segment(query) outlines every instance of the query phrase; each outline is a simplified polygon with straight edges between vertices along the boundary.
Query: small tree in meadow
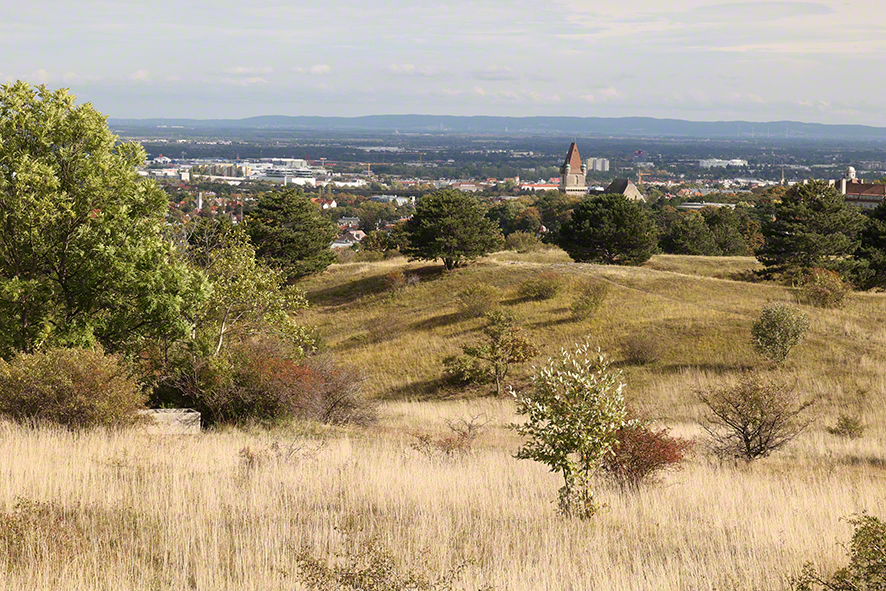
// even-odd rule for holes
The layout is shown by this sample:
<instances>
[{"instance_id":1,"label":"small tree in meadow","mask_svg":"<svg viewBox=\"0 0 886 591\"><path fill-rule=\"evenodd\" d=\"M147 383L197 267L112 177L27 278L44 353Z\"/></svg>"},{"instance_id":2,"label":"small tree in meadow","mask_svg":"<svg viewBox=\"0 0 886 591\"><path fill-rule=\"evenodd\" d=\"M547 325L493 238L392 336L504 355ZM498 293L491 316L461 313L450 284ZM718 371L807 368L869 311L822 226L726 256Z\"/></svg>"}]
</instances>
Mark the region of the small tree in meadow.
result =
<instances>
[{"instance_id":1,"label":"small tree in meadow","mask_svg":"<svg viewBox=\"0 0 886 591\"><path fill-rule=\"evenodd\" d=\"M808 331L809 323L807 315L798 309L781 301L765 305L759 319L752 325L752 339L755 350L763 356L778 365L783 363L791 349L802 341Z\"/></svg>"},{"instance_id":2,"label":"small tree in meadow","mask_svg":"<svg viewBox=\"0 0 886 591\"><path fill-rule=\"evenodd\" d=\"M813 400L802 400L791 385L777 376L758 373L750 373L743 376L737 385L711 388L698 392L698 399L708 407L709 415L702 425L712 438L714 450L720 455L749 461L767 456L787 444L800 434L811 422L808 411L813 404Z\"/></svg>"},{"instance_id":3,"label":"small tree in meadow","mask_svg":"<svg viewBox=\"0 0 886 591\"><path fill-rule=\"evenodd\" d=\"M522 333L522 329L516 325L512 316L502 311L494 311L486 314L488 322L483 331L485 340L475 345L466 345L462 347L465 357L475 360L483 372L495 381L496 392L500 397L504 385L504 381L512 364L525 362L539 354L537 347L526 337Z\"/></svg>"},{"instance_id":4,"label":"small tree in meadow","mask_svg":"<svg viewBox=\"0 0 886 591\"><path fill-rule=\"evenodd\" d=\"M514 392L518 413L527 419L513 428L527 440L515 456L520 459L531 459L547 464L552 471L561 473L564 483L559 492L559 505L561 513L585 518L593 516L598 507L593 494L591 476L615 446L617 432L629 423L623 393L624 384L619 371L611 370L604 355L585 344L577 347L574 352L562 350L559 356L548 360L548 364L535 372L529 392L523 393Z\"/></svg>"}]
</instances>

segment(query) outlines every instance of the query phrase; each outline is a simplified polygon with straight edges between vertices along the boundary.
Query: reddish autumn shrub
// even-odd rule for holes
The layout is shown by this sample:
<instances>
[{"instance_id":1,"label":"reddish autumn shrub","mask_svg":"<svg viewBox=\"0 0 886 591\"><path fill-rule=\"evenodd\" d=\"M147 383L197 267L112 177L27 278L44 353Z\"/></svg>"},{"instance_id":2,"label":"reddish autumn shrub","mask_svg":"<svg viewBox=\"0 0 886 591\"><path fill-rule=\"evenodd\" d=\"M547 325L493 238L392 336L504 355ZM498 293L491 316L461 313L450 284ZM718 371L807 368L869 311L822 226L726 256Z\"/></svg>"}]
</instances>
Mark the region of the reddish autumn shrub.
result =
<instances>
[{"instance_id":1,"label":"reddish autumn shrub","mask_svg":"<svg viewBox=\"0 0 886 591\"><path fill-rule=\"evenodd\" d=\"M632 421L617 431L615 435L617 443L604 458L601 468L610 477L621 486L627 488L635 488L653 479L655 475L663 470L676 467L684 458L693 445L692 441L670 436L668 429L654 430L643 421Z\"/></svg>"},{"instance_id":2,"label":"reddish autumn shrub","mask_svg":"<svg viewBox=\"0 0 886 591\"><path fill-rule=\"evenodd\" d=\"M202 412L203 425L261 423L268 424L283 422L294 419L304 419L333 424L365 423L372 419L371 408L362 396L363 376L352 367L339 364L330 356L320 356L301 358L287 355L285 349L272 340L256 340L237 344L225 355L197 362L188 370L181 373L176 385L179 390L183 404Z\"/></svg>"}]
</instances>

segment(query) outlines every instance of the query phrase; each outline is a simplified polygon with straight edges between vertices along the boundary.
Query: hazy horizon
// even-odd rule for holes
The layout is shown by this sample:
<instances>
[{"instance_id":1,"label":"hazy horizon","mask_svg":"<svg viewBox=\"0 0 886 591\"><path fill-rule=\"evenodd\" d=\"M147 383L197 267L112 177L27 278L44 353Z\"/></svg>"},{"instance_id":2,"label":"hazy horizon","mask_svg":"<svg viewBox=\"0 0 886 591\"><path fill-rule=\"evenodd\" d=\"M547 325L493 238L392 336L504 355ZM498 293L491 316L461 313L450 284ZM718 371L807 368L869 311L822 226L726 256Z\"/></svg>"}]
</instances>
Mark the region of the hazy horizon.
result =
<instances>
[{"instance_id":1,"label":"hazy horizon","mask_svg":"<svg viewBox=\"0 0 886 591\"><path fill-rule=\"evenodd\" d=\"M200 0L184 4L162 0L146 5L107 0L82 0L72 5L54 0L37 0L6 7L1 42L5 48L0 80L65 87L109 117L121 119L169 118L236 119L267 115L352 117L383 114L506 116L646 117L704 122L744 120L750 122L798 121L812 123L886 126L886 81L876 75L886 55L886 12L871 0L852 1L717 2L709 0L676 0L668 4L639 0L596 6L574 0L450 2L443 6L417 6L401 1L359 3L352 0L331 0L322 7L272 0L261 5Z\"/></svg>"}]
</instances>

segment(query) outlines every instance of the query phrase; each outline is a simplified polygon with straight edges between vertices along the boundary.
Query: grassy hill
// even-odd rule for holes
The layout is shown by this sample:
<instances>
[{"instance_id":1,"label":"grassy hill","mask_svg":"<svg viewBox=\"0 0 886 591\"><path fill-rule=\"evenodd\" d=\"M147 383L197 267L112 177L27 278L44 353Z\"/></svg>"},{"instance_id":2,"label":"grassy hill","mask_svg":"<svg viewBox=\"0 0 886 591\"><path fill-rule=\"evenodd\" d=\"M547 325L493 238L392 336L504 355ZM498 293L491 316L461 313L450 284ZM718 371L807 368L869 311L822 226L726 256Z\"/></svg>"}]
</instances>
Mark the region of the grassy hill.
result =
<instances>
[{"instance_id":1,"label":"grassy hill","mask_svg":"<svg viewBox=\"0 0 886 591\"><path fill-rule=\"evenodd\" d=\"M655 257L642 269L572 264L558 250L525 255L501 252L453 273L403 259L336 266L305 283L314 306L304 320L316 324L329 349L367 373L367 391L378 402L379 422L366 427L331 428L299 423L274 430L224 429L188 436L153 436L137 430L76 433L0 422L0 589L117 589L308 590L303 582L299 560L307 556L363 574L427 569L432 577L464 567L451 589L651 591L789 589L788 577L810 560L826 573L846 564L844 547L852 532L845 517L863 512L886 517L886 295L854 293L841 311L803 307L811 319L811 334L788 358L787 368L802 392L819 400L817 421L784 450L750 464L722 461L707 453L693 390L734 379L742 369L763 366L749 344L750 325L766 301L793 299L791 291L780 285L742 281L756 262L742 258ZM521 442L508 425L515 420L513 400L441 385L441 360L475 337L482 321L458 315L457 293L481 282L501 289L501 305L515 314L547 355L587 337L610 354L625 373L629 400L680 436L697 440L684 466L635 491L602 479L594 485L604 508L589 521L559 516L554 499L561 479L541 464L512 457ZM604 282L610 290L597 316L578 322L568 312L574 295L586 281ZM552 300L531 303L518 297L521 282L551 270L562 276L564 289ZM867 429L859 440L837 437L826 430L843 413L859 416ZM456 430L467 421L483 426L472 445L446 452ZM420 281L393 293L386 289L385 275L403 269ZM661 354L645 364L630 360L646 342ZM514 374L517 387L526 382L529 363Z\"/></svg>"},{"instance_id":2,"label":"grassy hill","mask_svg":"<svg viewBox=\"0 0 886 591\"><path fill-rule=\"evenodd\" d=\"M792 290L776 283L749 282L757 262L753 258L656 256L643 267L634 268L571 263L562 251L552 250L526 255L499 253L451 273L443 273L440 266L395 259L382 262L338 265L305 284L314 307L304 320L317 326L329 349L366 371L368 395L381 399L424 400L476 394L487 390L460 391L441 383L442 358L460 353L460 344L475 340L484 321L460 316L457 295L469 286L483 283L500 289L502 308L511 311L543 352L536 362L586 339L606 352L626 374L629 400L670 421L693 419L697 413L693 391L767 364L751 349L750 327L767 301L797 301ZM882 406L886 382L886 295L853 293L844 309L831 310L799 305L811 318L811 330L805 341L790 354L786 367L803 390L821 400L821 409L862 412ZM587 320L575 320L570 311L571 304L587 281L603 282L610 289L599 312ZM525 301L518 294L522 282L552 270L562 278L563 287L557 296L547 301ZM385 275L397 270L418 276L419 283L395 292L386 288ZM525 383L531 362L513 373L514 385ZM638 364L636 348L653 360Z\"/></svg>"}]
</instances>

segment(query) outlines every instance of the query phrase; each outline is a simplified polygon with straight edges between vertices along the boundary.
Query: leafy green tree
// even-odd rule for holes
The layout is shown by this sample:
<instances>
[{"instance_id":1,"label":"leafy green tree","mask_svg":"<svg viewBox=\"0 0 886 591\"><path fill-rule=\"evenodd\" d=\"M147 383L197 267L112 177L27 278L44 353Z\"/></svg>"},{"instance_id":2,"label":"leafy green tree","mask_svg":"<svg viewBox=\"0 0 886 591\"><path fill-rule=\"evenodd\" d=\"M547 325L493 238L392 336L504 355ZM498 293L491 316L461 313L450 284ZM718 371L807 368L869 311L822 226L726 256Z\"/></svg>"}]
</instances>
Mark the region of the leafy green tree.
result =
<instances>
[{"instance_id":1,"label":"leafy green tree","mask_svg":"<svg viewBox=\"0 0 886 591\"><path fill-rule=\"evenodd\" d=\"M163 336L177 338L190 332L189 312L206 296L204 279L176 258L172 243L163 237L167 199L154 182L140 178L135 168L145 160L145 152L135 143L120 143L108 129L104 117L89 104L75 105L75 98L64 89L55 91L18 82L0 87L0 263L0 356L7 357L18 351L30 352L42 346L90 346L98 341L108 352L137 350L147 340Z\"/></svg>"},{"instance_id":2,"label":"leafy green tree","mask_svg":"<svg viewBox=\"0 0 886 591\"><path fill-rule=\"evenodd\" d=\"M815 267L847 272L851 266L850 257L859 246L858 235L864 225L864 216L854 208L848 205L837 189L822 181L810 181L804 184L796 184L785 193L781 203L774 206L774 218L765 222L761 228L766 241L757 252L757 257L765 267L761 275L770 276L781 273L792 273Z\"/></svg>"},{"instance_id":3,"label":"leafy green tree","mask_svg":"<svg viewBox=\"0 0 886 591\"><path fill-rule=\"evenodd\" d=\"M531 459L546 464L552 471L561 473L565 485L559 490L560 510L565 514L573 514L583 518L592 516L598 510L593 494L591 477L617 443L616 432L629 424L620 372L611 370L607 359L598 350L594 353L586 343L577 347L574 353L562 350L559 357L549 359L548 364L537 370L532 379L531 390L524 394L514 392L517 414L525 416L526 421L513 428L527 440L515 456L520 459Z\"/></svg>"},{"instance_id":4,"label":"leafy green tree","mask_svg":"<svg viewBox=\"0 0 886 591\"><path fill-rule=\"evenodd\" d=\"M483 328L484 341L475 345L467 345L462 347L464 353L467 357L481 361L485 371L495 382L497 395L502 395L503 383L509 371L511 365L525 362L539 354L537 347L527 338L522 333L522 329L515 324L513 317L503 311L493 311L486 314L488 324Z\"/></svg>"},{"instance_id":5,"label":"leafy green tree","mask_svg":"<svg viewBox=\"0 0 886 591\"><path fill-rule=\"evenodd\" d=\"M255 251L242 226L235 226L223 219L197 218L182 228L187 240L187 251L190 262L207 276L212 288L211 294L195 318L195 344L204 356L217 357L221 352L226 340L233 336L242 337L259 332L274 333L296 345L304 353L312 348L313 343L308 330L295 322L295 314L308 306L304 292L299 288L285 283L282 271L268 266L257 259Z\"/></svg>"},{"instance_id":6,"label":"leafy green tree","mask_svg":"<svg viewBox=\"0 0 886 591\"><path fill-rule=\"evenodd\" d=\"M720 254L714 235L706 223L702 213L691 211L679 216L670 226L667 233L662 239L662 249L666 252L674 254L716 256Z\"/></svg>"},{"instance_id":7,"label":"leafy green tree","mask_svg":"<svg viewBox=\"0 0 886 591\"><path fill-rule=\"evenodd\" d=\"M877 287L886 289L886 201L879 204L870 214L866 225L861 233L860 245L856 255L863 266L859 273L859 285L866 289Z\"/></svg>"},{"instance_id":8,"label":"leafy green tree","mask_svg":"<svg viewBox=\"0 0 886 591\"><path fill-rule=\"evenodd\" d=\"M572 218L561 227L558 244L577 262L597 262L609 264L639 265L648 260L658 248L658 235L656 226L651 217L641 205L619 194L606 194L587 198L573 210Z\"/></svg>"},{"instance_id":9,"label":"leafy green tree","mask_svg":"<svg viewBox=\"0 0 886 591\"><path fill-rule=\"evenodd\" d=\"M495 223L485 218L482 210L474 198L462 192L451 190L443 190L421 198L416 207L415 215L405 224L410 244L404 251L411 259L436 260L441 258L446 269L451 270L467 261L487 254L497 248L501 241L498 228Z\"/></svg>"},{"instance_id":10,"label":"leafy green tree","mask_svg":"<svg viewBox=\"0 0 886 591\"><path fill-rule=\"evenodd\" d=\"M336 258L330 247L338 232L334 223L323 217L319 208L299 189L290 189L285 191L266 193L259 198L254 210L246 215L247 232L255 247L256 254L265 261L282 269L288 281L293 282L305 276L324 271Z\"/></svg>"},{"instance_id":11,"label":"leafy green tree","mask_svg":"<svg viewBox=\"0 0 886 591\"><path fill-rule=\"evenodd\" d=\"M718 256L746 256L753 253L753 249L749 248L742 231L751 231L751 224L756 224L749 217L745 208L715 207L705 207L700 212L713 238Z\"/></svg>"},{"instance_id":12,"label":"leafy green tree","mask_svg":"<svg viewBox=\"0 0 886 591\"><path fill-rule=\"evenodd\" d=\"M808 317L800 310L782 301L765 305L760 316L754 323L752 327L752 342L754 347L761 355L779 365L783 363L791 349L804 339L809 327Z\"/></svg>"}]
</instances>

